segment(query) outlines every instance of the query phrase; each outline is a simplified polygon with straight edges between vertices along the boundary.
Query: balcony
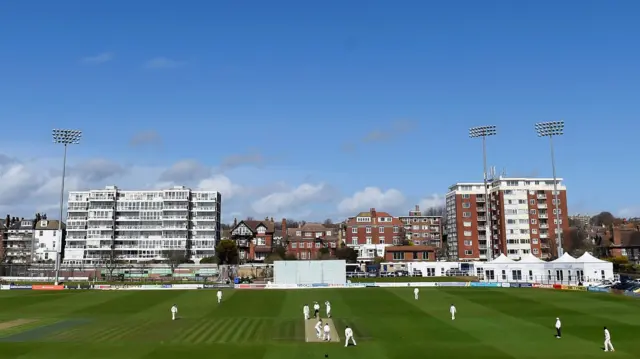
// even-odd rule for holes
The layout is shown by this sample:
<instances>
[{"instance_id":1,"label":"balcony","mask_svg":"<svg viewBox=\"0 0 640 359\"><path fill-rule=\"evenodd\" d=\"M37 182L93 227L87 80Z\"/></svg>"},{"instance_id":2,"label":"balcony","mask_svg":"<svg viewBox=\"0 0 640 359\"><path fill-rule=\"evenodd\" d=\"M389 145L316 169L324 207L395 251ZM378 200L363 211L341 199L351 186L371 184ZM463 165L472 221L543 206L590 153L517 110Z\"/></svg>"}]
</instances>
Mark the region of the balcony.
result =
<instances>
[{"instance_id":1,"label":"balcony","mask_svg":"<svg viewBox=\"0 0 640 359\"><path fill-rule=\"evenodd\" d=\"M541 219L547 219L548 217L549 216L545 213L541 213L537 216Z\"/></svg>"},{"instance_id":2,"label":"balcony","mask_svg":"<svg viewBox=\"0 0 640 359\"><path fill-rule=\"evenodd\" d=\"M548 233L540 233L539 236L541 238L547 238L549 237Z\"/></svg>"},{"instance_id":3,"label":"balcony","mask_svg":"<svg viewBox=\"0 0 640 359\"><path fill-rule=\"evenodd\" d=\"M480 217L478 217L477 220L480 221L486 221L487 219L486 217L482 216Z\"/></svg>"},{"instance_id":4,"label":"balcony","mask_svg":"<svg viewBox=\"0 0 640 359\"><path fill-rule=\"evenodd\" d=\"M540 209L544 209L548 208L547 204L545 203L538 203L537 207Z\"/></svg>"},{"instance_id":5,"label":"balcony","mask_svg":"<svg viewBox=\"0 0 640 359\"><path fill-rule=\"evenodd\" d=\"M547 198L546 194L538 194L537 197L537 199L545 199Z\"/></svg>"},{"instance_id":6,"label":"balcony","mask_svg":"<svg viewBox=\"0 0 640 359\"><path fill-rule=\"evenodd\" d=\"M487 202L485 201L487 200L483 197L476 197L476 202L481 203Z\"/></svg>"},{"instance_id":7,"label":"balcony","mask_svg":"<svg viewBox=\"0 0 640 359\"><path fill-rule=\"evenodd\" d=\"M547 228L548 230L549 226L548 224L541 224L540 223L539 228Z\"/></svg>"},{"instance_id":8,"label":"balcony","mask_svg":"<svg viewBox=\"0 0 640 359\"><path fill-rule=\"evenodd\" d=\"M486 210L484 206L478 206L477 208L476 206L476 211L479 212L486 212Z\"/></svg>"}]
</instances>

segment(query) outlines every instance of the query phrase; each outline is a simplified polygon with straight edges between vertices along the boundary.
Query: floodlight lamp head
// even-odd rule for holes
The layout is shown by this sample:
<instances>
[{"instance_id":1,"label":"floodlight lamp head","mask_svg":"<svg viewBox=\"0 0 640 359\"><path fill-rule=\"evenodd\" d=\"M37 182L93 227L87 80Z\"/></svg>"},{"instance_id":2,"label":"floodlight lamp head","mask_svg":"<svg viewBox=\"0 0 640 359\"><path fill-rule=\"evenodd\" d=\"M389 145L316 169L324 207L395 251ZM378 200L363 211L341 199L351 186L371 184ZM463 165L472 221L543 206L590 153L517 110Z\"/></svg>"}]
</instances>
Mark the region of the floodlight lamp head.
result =
<instances>
[{"instance_id":1,"label":"floodlight lamp head","mask_svg":"<svg viewBox=\"0 0 640 359\"><path fill-rule=\"evenodd\" d=\"M564 129L564 121L553 121L549 122L535 123L535 128L538 135L540 137L556 136L563 135Z\"/></svg>"},{"instance_id":2,"label":"floodlight lamp head","mask_svg":"<svg viewBox=\"0 0 640 359\"><path fill-rule=\"evenodd\" d=\"M469 137L471 138L484 137L496 135L496 126L492 125L488 126L482 126L474 127L470 128L469 133Z\"/></svg>"},{"instance_id":3,"label":"floodlight lamp head","mask_svg":"<svg viewBox=\"0 0 640 359\"><path fill-rule=\"evenodd\" d=\"M53 142L55 143L66 144L64 145L71 144L79 144L82 135L82 131L78 130L60 129L52 129Z\"/></svg>"}]
</instances>

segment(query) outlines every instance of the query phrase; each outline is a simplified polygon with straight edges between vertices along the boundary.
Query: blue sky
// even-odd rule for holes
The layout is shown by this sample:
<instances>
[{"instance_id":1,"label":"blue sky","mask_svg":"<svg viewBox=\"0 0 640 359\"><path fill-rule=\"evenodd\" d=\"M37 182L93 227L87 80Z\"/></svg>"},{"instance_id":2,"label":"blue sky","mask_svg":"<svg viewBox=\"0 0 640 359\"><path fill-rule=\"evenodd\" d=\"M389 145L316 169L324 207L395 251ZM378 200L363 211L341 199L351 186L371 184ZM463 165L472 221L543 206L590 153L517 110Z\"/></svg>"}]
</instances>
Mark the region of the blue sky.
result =
<instances>
[{"instance_id":1,"label":"blue sky","mask_svg":"<svg viewBox=\"0 0 640 359\"><path fill-rule=\"evenodd\" d=\"M467 138L468 127L492 124L498 126L498 135L488 142L489 163L511 175L551 176L548 143L534 135L534 122L565 120L567 133L556 141L558 176L566 178L571 213L607 210L622 215L640 215L633 152L639 126L637 119L640 94L639 1L336 1L193 1L186 3L163 1L34 1L7 2L0 15L3 30L0 93L4 135L0 145L0 209L25 213L55 208L62 150L49 142L51 127L83 129L83 143L69 151L69 189L80 189L114 183L125 189L159 187L176 183L205 188L218 187L225 197L225 216L282 216L337 219L374 205L398 214L417 204L436 204L452 182L482 179L481 143Z\"/></svg>"}]
</instances>

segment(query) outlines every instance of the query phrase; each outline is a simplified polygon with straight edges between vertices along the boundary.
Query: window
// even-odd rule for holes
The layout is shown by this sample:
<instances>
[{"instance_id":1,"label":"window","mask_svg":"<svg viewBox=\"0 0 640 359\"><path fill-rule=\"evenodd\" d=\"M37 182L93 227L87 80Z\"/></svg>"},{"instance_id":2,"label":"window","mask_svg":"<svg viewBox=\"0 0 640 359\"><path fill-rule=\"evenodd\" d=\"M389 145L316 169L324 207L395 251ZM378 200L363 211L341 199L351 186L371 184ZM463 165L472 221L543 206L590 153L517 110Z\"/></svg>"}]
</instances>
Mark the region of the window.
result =
<instances>
[{"instance_id":1,"label":"window","mask_svg":"<svg viewBox=\"0 0 640 359\"><path fill-rule=\"evenodd\" d=\"M356 237L352 237L352 245L358 245L358 238Z\"/></svg>"},{"instance_id":2,"label":"window","mask_svg":"<svg viewBox=\"0 0 640 359\"><path fill-rule=\"evenodd\" d=\"M306 259L306 252L302 252L301 255L301 259Z\"/></svg>"},{"instance_id":3,"label":"window","mask_svg":"<svg viewBox=\"0 0 640 359\"><path fill-rule=\"evenodd\" d=\"M463 226L466 227L471 227L472 223L470 222L463 222Z\"/></svg>"},{"instance_id":4,"label":"window","mask_svg":"<svg viewBox=\"0 0 640 359\"><path fill-rule=\"evenodd\" d=\"M398 226L394 226L393 229L393 233L399 233L399 228Z\"/></svg>"},{"instance_id":5,"label":"window","mask_svg":"<svg viewBox=\"0 0 640 359\"><path fill-rule=\"evenodd\" d=\"M515 280L522 280L522 274L521 270L512 270L512 279Z\"/></svg>"},{"instance_id":6,"label":"window","mask_svg":"<svg viewBox=\"0 0 640 359\"><path fill-rule=\"evenodd\" d=\"M306 232L304 233L305 237L312 237L312 233L310 232Z\"/></svg>"},{"instance_id":7,"label":"window","mask_svg":"<svg viewBox=\"0 0 640 359\"><path fill-rule=\"evenodd\" d=\"M463 212L463 217L466 218L470 218L471 216L471 212Z\"/></svg>"},{"instance_id":8,"label":"window","mask_svg":"<svg viewBox=\"0 0 640 359\"><path fill-rule=\"evenodd\" d=\"M520 199L519 201L518 199L518 204L526 204L526 200L522 199Z\"/></svg>"},{"instance_id":9,"label":"window","mask_svg":"<svg viewBox=\"0 0 640 359\"><path fill-rule=\"evenodd\" d=\"M259 227L257 230L257 231L259 234L263 234L266 233L266 228L264 227Z\"/></svg>"},{"instance_id":10,"label":"window","mask_svg":"<svg viewBox=\"0 0 640 359\"><path fill-rule=\"evenodd\" d=\"M470 246L472 245L472 241L470 240L464 240L464 245L466 246Z\"/></svg>"},{"instance_id":11,"label":"window","mask_svg":"<svg viewBox=\"0 0 640 359\"><path fill-rule=\"evenodd\" d=\"M316 238L321 237L323 236L323 232L316 232L315 234Z\"/></svg>"},{"instance_id":12,"label":"window","mask_svg":"<svg viewBox=\"0 0 640 359\"><path fill-rule=\"evenodd\" d=\"M353 234L357 234L358 232L358 228L356 227L352 227L351 233L352 232Z\"/></svg>"},{"instance_id":13,"label":"window","mask_svg":"<svg viewBox=\"0 0 640 359\"><path fill-rule=\"evenodd\" d=\"M557 212L558 214L562 214L562 213L561 209L558 209ZM555 216L556 212L556 209L553 209L553 213Z\"/></svg>"},{"instance_id":14,"label":"window","mask_svg":"<svg viewBox=\"0 0 640 359\"><path fill-rule=\"evenodd\" d=\"M501 274L502 280L506 281L507 279L506 270L502 270L501 272L502 272Z\"/></svg>"},{"instance_id":15,"label":"window","mask_svg":"<svg viewBox=\"0 0 640 359\"><path fill-rule=\"evenodd\" d=\"M292 248L295 249L297 248L297 242L292 242L291 245Z\"/></svg>"},{"instance_id":16,"label":"window","mask_svg":"<svg viewBox=\"0 0 640 359\"><path fill-rule=\"evenodd\" d=\"M535 201L536 200L532 199L529 201L530 205L535 205Z\"/></svg>"},{"instance_id":17,"label":"window","mask_svg":"<svg viewBox=\"0 0 640 359\"><path fill-rule=\"evenodd\" d=\"M316 242L315 244L315 248L321 248L321 243L320 242Z\"/></svg>"},{"instance_id":18,"label":"window","mask_svg":"<svg viewBox=\"0 0 640 359\"><path fill-rule=\"evenodd\" d=\"M385 232L385 227L381 226L379 228L379 233L384 234Z\"/></svg>"},{"instance_id":19,"label":"window","mask_svg":"<svg viewBox=\"0 0 640 359\"><path fill-rule=\"evenodd\" d=\"M261 237L257 237L256 240L256 244L260 246L264 246L265 244L265 238Z\"/></svg>"},{"instance_id":20,"label":"window","mask_svg":"<svg viewBox=\"0 0 640 359\"><path fill-rule=\"evenodd\" d=\"M470 208L471 206L472 205L468 202L463 202L462 204L462 208Z\"/></svg>"},{"instance_id":21,"label":"window","mask_svg":"<svg viewBox=\"0 0 640 359\"><path fill-rule=\"evenodd\" d=\"M557 219L554 219L554 224L556 224L557 226L558 222ZM562 225L562 220L561 218L559 224Z\"/></svg>"},{"instance_id":22,"label":"window","mask_svg":"<svg viewBox=\"0 0 640 359\"><path fill-rule=\"evenodd\" d=\"M404 260L404 252L393 252L393 260Z\"/></svg>"},{"instance_id":23,"label":"window","mask_svg":"<svg viewBox=\"0 0 640 359\"><path fill-rule=\"evenodd\" d=\"M462 194L461 198L462 197L464 199L468 199L470 198L470 194Z\"/></svg>"},{"instance_id":24,"label":"window","mask_svg":"<svg viewBox=\"0 0 640 359\"><path fill-rule=\"evenodd\" d=\"M372 244L372 237L366 237L366 244L370 244L368 245Z\"/></svg>"},{"instance_id":25,"label":"window","mask_svg":"<svg viewBox=\"0 0 640 359\"><path fill-rule=\"evenodd\" d=\"M326 236L331 236L331 233L333 232L329 231L326 231Z\"/></svg>"},{"instance_id":26,"label":"window","mask_svg":"<svg viewBox=\"0 0 640 359\"><path fill-rule=\"evenodd\" d=\"M552 204L555 205L556 205L556 200L554 199L552 199ZM560 199L558 199L557 202L558 205L562 204L561 203Z\"/></svg>"},{"instance_id":27,"label":"window","mask_svg":"<svg viewBox=\"0 0 640 359\"><path fill-rule=\"evenodd\" d=\"M41 229L39 232L39 236L43 236L44 233Z\"/></svg>"},{"instance_id":28,"label":"window","mask_svg":"<svg viewBox=\"0 0 640 359\"><path fill-rule=\"evenodd\" d=\"M472 232L470 231L465 231L463 232L464 236L468 237L472 235Z\"/></svg>"},{"instance_id":29,"label":"window","mask_svg":"<svg viewBox=\"0 0 640 359\"><path fill-rule=\"evenodd\" d=\"M335 242L332 242L331 244L331 248L336 248L336 246L337 246Z\"/></svg>"},{"instance_id":30,"label":"window","mask_svg":"<svg viewBox=\"0 0 640 359\"><path fill-rule=\"evenodd\" d=\"M464 253L466 256L470 256L473 255L473 250L465 250Z\"/></svg>"},{"instance_id":31,"label":"window","mask_svg":"<svg viewBox=\"0 0 640 359\"><path fill-rule=\"evenodd\" d=\"M533 224L537 224L537 220L535 219L531 219L530 223Z\"/></svg>"},{"instance_id":32,"label":"window","mask_svg":"<svg viewBox=\"0 0 640 359\"><path fill-rule=\"evenodd\" d=\"M379 244L385 244L385 238L386 237L383 236L379 237Z\"/></svg>"},{"instance_id":33,"label":"window","mask_svg":"<svg viewBox=\"0 0 640 359\"><path fill-rule=\"evenodd\" d=\"M537 212L537 210L535 209L531 209L530 212L530 214L535 215Z\"/></svg>"},{"instance_id":34,"label":"window","mask_svg":"<svg viewBox=\"0 0 640 359\"><path fill-rule=\"evenodd\" d=\"M537 234L538 232L538 230L536 229L532 229L531 232L531 234Z\"/></svg>"},{"instance_id":35,"label":"window","mask_svg":"<svg viewBox=\"0 0 640 359\"><path fill-rule=\"evenodd\" d=\"M372 229L371 226L367 226L366 229L366 233L372 233Z\"/></svg>"},{"instance_id":36,"label":"window","mask_svg":"<svg viewBox=\"0 0 640 359\"><path fill-rule=\"evenodd\" d=\"M537 248L533 248L533 250L532 248L533 254L539 254L539 250Z\"/></svg>"},{"instance_id":37,"label":"window","mask_svg":"<svg viewBox=\"0 0 640 359\"><path fill-rule=\"evenodd\" d=\"M300 231L296 231L296 236L300 237L302 234L302 232Z\"/></svg>"},{"instance_id":38,"label":"window","mask_svg":"<svg viewBox=\"0 0 640 359\"><path fill-rule=\"evenodd\" d=\"M57 232L59 231L56 230L53 232L53 236L57 236Z\"/></svg>"}]
</instances>

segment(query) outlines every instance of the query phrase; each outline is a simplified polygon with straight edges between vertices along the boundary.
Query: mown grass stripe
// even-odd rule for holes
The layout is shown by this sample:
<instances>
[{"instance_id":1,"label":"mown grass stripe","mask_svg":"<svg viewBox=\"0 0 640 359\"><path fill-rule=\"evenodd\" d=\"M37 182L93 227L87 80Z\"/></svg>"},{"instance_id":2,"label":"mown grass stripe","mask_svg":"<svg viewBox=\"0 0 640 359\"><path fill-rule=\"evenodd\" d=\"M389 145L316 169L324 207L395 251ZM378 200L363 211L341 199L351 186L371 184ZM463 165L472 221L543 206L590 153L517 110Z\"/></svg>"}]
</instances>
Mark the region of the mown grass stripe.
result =
<instances>
[{"instance_id":1,"label":"mown grass stripe","mask_svg":"<svg viewBox=\"0 0 640 359\"><path fill-rule=\"evenodd\" d=\"M149 321L144 321L144 322L126 326L121 330L110 336L108 340L106 342L110 343L126 340L126 338L129 334L134 333L138 331L142 328L147 327Z\"/></svg>"},{"instance_id":2,"label":"mown grass stripe","mask_svg":"<svg viewBox=\"0 0 640 359\"><path fill-rule=\"evenodd\" d=\"M217 320L218 325L214 329L214 330L209 333L210 337L215 341L212 342L219 343L225 343L225 334L234 323L236 319L228 317L230 318L225 318L221 320Z\"/></svg>"},{"instance_id":3,"label":"mown grass stripe","mask_svg":"<svg viewBox=\"0 0 640 359\"><path fill-rule=\"evenodd\" d=\"M206 323L209 325L203 326L202 330L192 339L192 343L196 344L200 344L205 342L209 338L222 326L223 326L226 320L213 320Z\"/></svg>"},{"instance_id":4,"label":"mown grass stripe","mask_svg":"<svg viewBox=\"0 0 640 359\"><path fill-rule=\"evenodd\" d=\"M256 319L245 335L244 342L250 342L255 343L263 341L264 333L264 328L267 324L268 320L264 319Z\"/></svg>"},{"instance_id":5,"label":"mown grass stripe","mask_svg":"<svg viewBox=\"0 0 640 359\"><path fill-rule=\"evenodd\" d=\"M106 342L110 337L118 332L125 324L121 324L119 325L114 325L103 327L98 327L97 330L90 334L87 339L91 341L100 342Z\"/></svg>"},{"instance_id":6,"label":"mown grass stripe","mask_svg":"<svg viewBox=\"0 0 640 359\"><path fill-rule=\"evenodd\" d=\"M244 328L251 322L251 319L239 319L233 321L231 326L228 331L224 331L221 337L221 341L227 343L234 343L240 340L244 332Z\"/></svg>"},{"instance_id":7,"label":"mown grass stripe","mask_svg":"<svg viewBox=\"0 0 640 359\"><path fill-rule=\"evenodd\" d=\"M199 330L202 325L210 321L206 319L200 319L198 320L193 320L191 324L188 324L185 328L181 329L179 333L173 337L174 338L168 342L172 343L176 343L189 342L189 339L192 334Z\"/></svg>"}]
</instances>

